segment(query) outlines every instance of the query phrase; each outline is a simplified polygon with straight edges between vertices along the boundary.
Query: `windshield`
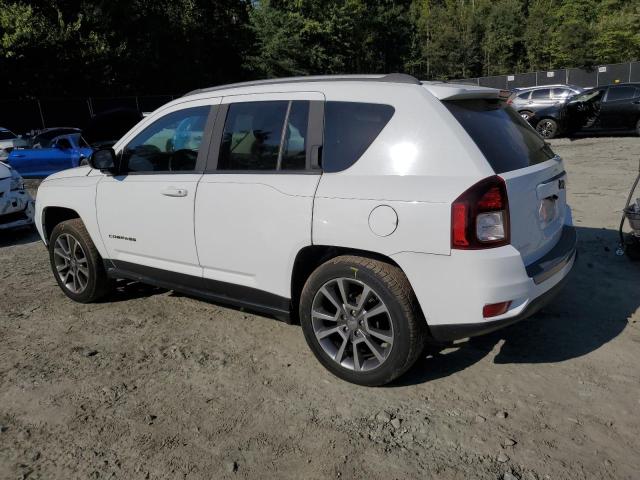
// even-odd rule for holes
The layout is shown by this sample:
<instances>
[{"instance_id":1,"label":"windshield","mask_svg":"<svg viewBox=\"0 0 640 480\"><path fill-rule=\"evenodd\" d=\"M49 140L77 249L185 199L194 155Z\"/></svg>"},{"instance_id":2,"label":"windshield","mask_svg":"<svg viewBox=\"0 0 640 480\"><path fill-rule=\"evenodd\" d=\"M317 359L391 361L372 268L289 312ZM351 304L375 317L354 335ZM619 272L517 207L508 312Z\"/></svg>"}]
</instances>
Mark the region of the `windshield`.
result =
<instances>
[{"instance_id":1,"label":"windshield","mask_svg":"<svg viewBox=\"0 0 640 480\"><path fill-rule=\"evenodd\" d=\"M522 117L502 100L494 99L475 99L473 100L459 100L443 102L476 144L497 174L519 169L549 160L554 157L554 153L546 143Z\"/></svg>"}]
</instances>

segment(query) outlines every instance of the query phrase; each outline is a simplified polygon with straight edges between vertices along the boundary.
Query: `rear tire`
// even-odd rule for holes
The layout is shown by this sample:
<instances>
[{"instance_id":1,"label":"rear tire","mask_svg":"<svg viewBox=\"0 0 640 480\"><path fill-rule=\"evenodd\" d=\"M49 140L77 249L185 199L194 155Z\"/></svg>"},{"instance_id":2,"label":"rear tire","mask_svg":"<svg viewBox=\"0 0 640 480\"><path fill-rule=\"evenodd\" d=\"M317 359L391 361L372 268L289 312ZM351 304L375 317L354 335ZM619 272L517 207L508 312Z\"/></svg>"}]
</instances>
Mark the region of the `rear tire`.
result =
<instances>
[{"instance_id":1,"label":"rear tire","mask_svg":"<svg viewBox=\"0 0 640 480\"><path fill-rule=\"evenodd\" d=\"M407 278L398 267L381 261L355 256L341 256L330 260L318 267L305 282L300 301L300 321L305 338L312 351L321 364L336 376L351 383L369 386L379 386L390 382L405 373L414 363L423 349L427 334L427 327Z\"/></svg>"},{"instance_id":2,"label":"rear tire","mask_svg":"<svg viewBox=\"0 0 640 480\"><path fill-rule=\"evenodd\" d=\"M104 297L109 291L110 282L105 271L102 259L84 225L80 219L72 219L60 223L54 228L49 241L49 250L51 267L55 278L62 291L71 299L80 303L91 303Z\"/></svg>"},{"instance_id":3,"label":"rear tire","mask_svg":"<svg viewBox=\"0 0 640 480\"><path fill-rule=\"evenodd\" d=\"M556 137L558 133L558 125L556 121L550 118L542 118L536 125L536 130L543 138L547 139L551 139Z\"/></svg>"}]
</instances>

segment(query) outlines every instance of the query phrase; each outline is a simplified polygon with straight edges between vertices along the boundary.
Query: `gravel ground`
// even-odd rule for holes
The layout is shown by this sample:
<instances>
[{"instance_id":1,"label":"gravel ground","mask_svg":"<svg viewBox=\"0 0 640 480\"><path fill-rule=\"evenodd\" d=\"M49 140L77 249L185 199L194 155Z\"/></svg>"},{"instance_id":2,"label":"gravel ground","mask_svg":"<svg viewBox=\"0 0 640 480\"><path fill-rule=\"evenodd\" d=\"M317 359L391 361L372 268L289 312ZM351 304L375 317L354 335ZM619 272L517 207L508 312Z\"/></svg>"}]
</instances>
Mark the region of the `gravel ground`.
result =
<instances>
[{"instance_id":1,"label":"gravel ground","mask_svg":"<svg viewBox=\"0 0 640 480\"><path fill-rule=\"evenodd\" d=\"M58 288L49 269L47 253L31 231L0 235L0 478L292 478L584 479L593 478L638 479L640 464L640 371L638 353L640 346L640 264L615 256L617 222L640 157L640 141L636 138L588 138L575 141L557 140L552 145L565 159L569 177L569 195L580 237L578 262L564 291L553 304L531 319L504 330L422 358L398 383L385 388L356 387L334 378L318 364L306 346L299 327L137 284L122 285L104 304L74 305Z\"/></svg>"}]
</instances>

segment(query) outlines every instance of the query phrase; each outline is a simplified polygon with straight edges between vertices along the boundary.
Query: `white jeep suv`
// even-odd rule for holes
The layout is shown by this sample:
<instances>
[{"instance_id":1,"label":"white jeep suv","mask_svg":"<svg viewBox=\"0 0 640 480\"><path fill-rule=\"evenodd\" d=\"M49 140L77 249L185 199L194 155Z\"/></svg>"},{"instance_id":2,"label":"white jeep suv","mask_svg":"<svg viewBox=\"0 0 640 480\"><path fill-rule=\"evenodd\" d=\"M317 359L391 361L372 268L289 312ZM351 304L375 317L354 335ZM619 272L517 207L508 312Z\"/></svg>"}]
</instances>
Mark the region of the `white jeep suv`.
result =
<instances>
[{"instance_id":1,"label":"white jeep suv","mask_svg":"<svg viewBox=\"0 0 640 480\"><path fill-rule=\"evenodd\" d=\"M112 148L94 152L90 165L50 175L38 188L36 225L49 251L54 276L67 297L80 302L91 302L107 294L111 278L131 279L300 322L310 348L324 366L343 379L365 385L382 385L398 377L414 363L427 340L448 341L489 332L530 315L549 299L573 266L577 241L566 200L564 163L505 101L509 92L462 85L421 82L407 75L394 74L382 76L313 77L263 81L197 90L164 106L141 121Z\"/></svg>"}]
</instances>

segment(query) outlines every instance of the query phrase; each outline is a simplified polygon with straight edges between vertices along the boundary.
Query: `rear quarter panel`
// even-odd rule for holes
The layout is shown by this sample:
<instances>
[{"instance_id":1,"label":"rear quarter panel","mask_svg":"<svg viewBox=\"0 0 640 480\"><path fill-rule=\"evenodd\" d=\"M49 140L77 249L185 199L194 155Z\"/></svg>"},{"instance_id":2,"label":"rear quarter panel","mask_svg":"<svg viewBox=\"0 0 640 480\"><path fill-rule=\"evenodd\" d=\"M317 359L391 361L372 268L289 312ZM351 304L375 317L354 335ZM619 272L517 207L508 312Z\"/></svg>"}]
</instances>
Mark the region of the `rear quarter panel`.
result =
<instances>
[{"instance_id":1,"label":"rear quarter panel","mask_svg":"<svg viewBox=\"0 0 640 480\"><path fill-rule=\"evenodd\" d=\"M492 175L492 170L474 143L444 105L424 88L419 86L393 87L388 94L383 94L387 85L371 87L362 84L357 90L347 92L325 88L326 101L356 101L391 104L395 109L394 115L378 136L355 164L341 172L323 174L314 201L313 244L339 246L367 250L387 255L407 251L446 255L450 254L450 205L458 195L480 179ZM387 205L394 209L398 217L396 230L388 236L378 236L369 227L369 217L373 209L381 205Z\"/></svg>"}]
</instances>

